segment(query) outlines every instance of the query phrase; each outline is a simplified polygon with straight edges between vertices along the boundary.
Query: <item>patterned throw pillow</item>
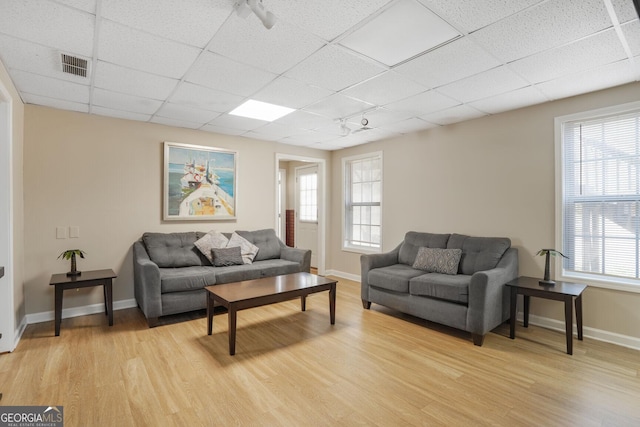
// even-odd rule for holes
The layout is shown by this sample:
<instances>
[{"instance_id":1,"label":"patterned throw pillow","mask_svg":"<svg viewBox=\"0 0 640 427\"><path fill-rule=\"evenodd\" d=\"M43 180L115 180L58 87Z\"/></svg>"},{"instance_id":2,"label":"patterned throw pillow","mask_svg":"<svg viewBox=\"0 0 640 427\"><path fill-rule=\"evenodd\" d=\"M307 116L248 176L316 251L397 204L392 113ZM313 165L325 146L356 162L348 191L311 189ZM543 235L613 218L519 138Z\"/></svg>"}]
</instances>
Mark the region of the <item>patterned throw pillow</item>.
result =
<instances>
[{"instance_id":1,"label":"patterned throw pillow","mask_svg":"<svg viewBox=\"0 0 640 427\"><path fill-rule=\"evenodd\" d=\"M213 266L218 267L236 265L243 265L244 263L241 253L241 248L238 246L234 247L222 248L216 248L212 249Z\"/></svg>"},{"instance_id":2,"label":"patterned throw pillow","mask_svg":"<svg viewBox=\"0 0 640 427\"><path fill-rule=\"evenodd\" d=\"M217 248L224 248L228 246L229 239L221 233L213 230L206 234L201 238L194 243L195 245L209 261L212 264L214 264L212 253L212 249Z\"/></svg>"},{"instance_id":3,"label":"patterned throw pillow","mask_svg":"<svg viewBox=\"0 0 640 427\"><path fill-rule=\"evenodd\" d=\"M453 275L457 275L458 267L462 253L462 249L447 249L420 247L413 265L413 268L432 272Z\"/></svg>"},{"instance_id":4,"label":"patterned throw pillow","mask_svg":"<svg viewBox=\"0 0 640 427\"><path fill-rule=\"evenodd\" d=\"M245 264L252 264L253 260L258 252L259 248L250 242L246 239L234 232L228 242L227 247L240 247L243 260Z\"/></svg>"}]
</instances>

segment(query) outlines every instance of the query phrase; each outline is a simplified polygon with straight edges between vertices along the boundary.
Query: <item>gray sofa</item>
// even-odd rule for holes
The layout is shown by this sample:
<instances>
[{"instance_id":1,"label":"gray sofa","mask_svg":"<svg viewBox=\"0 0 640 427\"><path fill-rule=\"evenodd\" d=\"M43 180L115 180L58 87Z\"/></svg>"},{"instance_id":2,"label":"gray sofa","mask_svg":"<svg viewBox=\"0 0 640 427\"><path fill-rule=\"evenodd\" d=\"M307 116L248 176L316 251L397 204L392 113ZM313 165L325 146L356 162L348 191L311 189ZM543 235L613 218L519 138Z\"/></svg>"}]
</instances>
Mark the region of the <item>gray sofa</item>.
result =
<instances>
[{"instance_id":1,"label":"gray sofa","mask_svg":"<svg viewBox=\"0 0 640 427\"><path fill-rule=\"evenodd\" d=\"M237 231L235 232L259 248L252 264L234 265L219 267L214 267L195 245L195 242L207 233L201 232L159 233L144 233L141 239L133 244L134 281L135 297L151 328L156 325L159 317L206 308L205 286L253 279L299 272L310 272L311 251L287 247L276 235L273 229L254 231ZM228 238L231 233L223 233Z\"/></svg>"},{"instance_id":2,"label":"gray sofa","mask_svg":"<svg viewBox=\"0 0 640 427\"><path fill-rule=\"evenodd\" d=\"M509 318L509 294L504 284L518 276L518 253L508 238L473 237L456 234L433 234L414 231L406 233L404 241L391 252L361 256L361 296L364 309L369 309L372 302L424 319L466 331L472 334L474 344L482 346L484 335ZM435 273L413 267L420 247L462 250L457 269L453 274Z\"/></svg>"}]
</instances>

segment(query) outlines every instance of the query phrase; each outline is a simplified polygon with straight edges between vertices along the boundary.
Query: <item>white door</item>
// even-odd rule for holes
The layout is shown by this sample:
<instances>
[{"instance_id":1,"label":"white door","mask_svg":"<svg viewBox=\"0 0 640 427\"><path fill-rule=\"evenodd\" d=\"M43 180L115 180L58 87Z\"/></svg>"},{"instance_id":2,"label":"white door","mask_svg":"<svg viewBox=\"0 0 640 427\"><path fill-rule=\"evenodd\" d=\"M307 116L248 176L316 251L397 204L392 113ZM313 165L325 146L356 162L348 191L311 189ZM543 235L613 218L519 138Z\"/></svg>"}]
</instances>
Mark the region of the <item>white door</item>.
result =
<instances>
[{"instance_id":1,"label":"white door","mask_svg":"<svg viewBox=\"0 0 640 427\"><path fill-rule=\"evenodd\" d=\"M13 302L12 259L11 255L12 239L11 212L11 169L10 116L10 105L7 101L7 97L3 96L3 88L0 84L0 267L4 267L4 276L0 278L0 352L13 351L15 327Z\"/></svg>"},{"instance_id":2,"label":"white door","mask_svg":"<svg viewBox=\"0 0 640 427\"><path fill-rule=\"evenodd\" d=\"M278 174L277 199L277 236L284 242L286 242L286 173L286 169L279 169Z\"/></svg>"},{"instance_id":3,"label":"white door","mask_svg":"<svg viewBox=\"0 0 640 427\"><path fill-rule=\"evenodd\" d=\"M296 168L296 212L295 237L295 244L297 248L312 250L311 263L312 267L317 268L318 238L318 169L317 165Z\"/></svg>"}]
</instances>

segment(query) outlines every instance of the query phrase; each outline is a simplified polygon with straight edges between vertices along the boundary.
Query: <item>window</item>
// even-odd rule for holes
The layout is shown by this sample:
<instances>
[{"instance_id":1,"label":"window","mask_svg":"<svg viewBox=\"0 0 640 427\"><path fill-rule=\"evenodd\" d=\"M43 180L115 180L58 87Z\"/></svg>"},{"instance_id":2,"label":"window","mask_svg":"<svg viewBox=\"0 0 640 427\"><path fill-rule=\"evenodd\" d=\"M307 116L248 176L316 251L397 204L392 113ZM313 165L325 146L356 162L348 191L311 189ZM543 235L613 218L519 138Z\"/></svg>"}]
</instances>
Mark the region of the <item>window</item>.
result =
<instances>
[{"instance_id":1,"label":"window","mask_svg":"<svg viewBox=\"0 0 640 427\"><path fill-rule=\"evenodd\" d=\"M343 158L344 193L344 217L343 248L364 252L381 252L381 221L382 199L382 153L375 153L362 156Z\"/></svg>"},{"instance_id":2,"label":"window","mask_svg":"<svg viewBox=\"0 0 640 427\"><path fill-rule=\"evenodd\" d=\"M317 196L318 188L317 173L312 173L299 174L299 183L300 211L299 217L300 221L311 222L317 222L318 218Z\"/></svg>"},{"instance_id":3,"label":"window","mask_svg":"<svg viewBox=\"0 0 640 427\"><path fill-rule=\"evenodd\" d=\"M640 286L640 212L640 102L556 120L561 140L561 173L557 174L561 181L560 225L562 250L569 258L562 261L562 275L570 279L575 278L589 279L611 284L615 287Z\"/></svg>"}]
</instances>

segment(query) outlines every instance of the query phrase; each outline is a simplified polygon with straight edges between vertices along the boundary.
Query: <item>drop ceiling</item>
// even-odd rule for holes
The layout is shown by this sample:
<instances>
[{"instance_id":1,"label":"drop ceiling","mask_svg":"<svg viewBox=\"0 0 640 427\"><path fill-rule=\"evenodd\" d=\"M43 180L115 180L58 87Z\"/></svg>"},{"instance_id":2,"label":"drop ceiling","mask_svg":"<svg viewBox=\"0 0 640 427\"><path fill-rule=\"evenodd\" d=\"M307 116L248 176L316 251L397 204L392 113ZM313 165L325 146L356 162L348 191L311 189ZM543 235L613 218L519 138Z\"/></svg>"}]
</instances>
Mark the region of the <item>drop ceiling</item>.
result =
<instances>
[{"instance_id":1,"label":"drop ceiling","mask_svg":"<svg viewBox=\"0 0 640 427\"><path fill-rule=\"evenodd\" d=\"M275 26L268 31L253 13L244 19L234 12L235 0L0 0L0 58L25 103L100 115L168 125L328 150L334 150L628 83L640 79L640 24L632 0L328 0L321 1L263 0L264 7L278 17ZM228 113L249 99L290 107L296 111L272 122L233 116ZM88 60L87 78L62 72L61 53ZM371 129L360 130L363 115ZM346 135L341 120L352 130Z\"/></svg>"}]
</instances>

